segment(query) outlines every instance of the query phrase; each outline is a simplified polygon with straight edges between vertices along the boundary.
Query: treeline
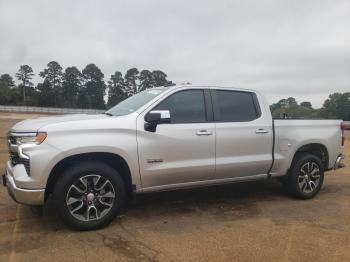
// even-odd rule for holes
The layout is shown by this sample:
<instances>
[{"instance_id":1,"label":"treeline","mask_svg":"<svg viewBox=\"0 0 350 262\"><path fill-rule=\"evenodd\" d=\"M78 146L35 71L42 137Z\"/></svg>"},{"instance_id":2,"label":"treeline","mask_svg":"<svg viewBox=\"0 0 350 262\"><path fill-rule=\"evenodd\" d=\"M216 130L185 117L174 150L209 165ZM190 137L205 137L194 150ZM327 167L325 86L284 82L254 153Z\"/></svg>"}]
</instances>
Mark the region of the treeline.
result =
<instances>
[{"instance_id":1,"label":"treeline","mask_svg":"<svg viewBox=\"0 0 350 262\"><path fill-rule=\"evenodd\" d=\"M42 82L34 85L32 80L35 75L32 68L28 65L21 65L15 76L20 84L16 85L13 77L8 74L2 74L0 77L0 104L5 105L19 105L49 107L83 108L100 109L110 108L131 95L152 87L175 85L172 81L167 80L167 75L163 72L159 70L150 71L146 70L139 71L137 68L130 68L124 75L118 71L112 74L106 84L102 71L94 64L88 64L81 72L76 66L68 67L64 70L57 61L51 61L47 65L38 75L42 78ZM106 93L108 96L107 103L105 100Z\"/></svg>"},{"instance_id":2,"label":"treeline","mask_svg":"<svg viewBox=\"0 0 350 262\"><path fill-rule=\"evenodd\" d=\"M279 100L278 102L271 105L270 107L273 117L278 118L317 118L340 119L350 121L350 92L343 93L336 93L330 94L328 98L324 102L322 108L318 109L314 109L311 103L307 101L298 103L295 98L291 97L284 99Z\"/></svg>"},{"instance_id":3,"label":"treeline","mask_svg":"<svg viewBox=\"0 0 350 262\"><path fill-rule=\"evenodd\" d=\"M145 89L160 86L166 86L175 85L172 81L167 80L167 75L163 72L159 70L152 71L146 70L139 71L137 68L130 68L124 75L118 71L111 75L106 84L103 72L94 64L89 64L81 72L76 66L68 67L64 70L57 61L51 61L47 65L38 75L42 78L41 82L35 85L31 81L35 74L30 66L26 65L21 65L14 77L18 80L18 84L16 84L13 77L8 74L2 74L0 77L0 105L20 105L50 107L85 108L92 109L103 109L110 108L126 98ZM324 102L322 108L318 109L314 109L311 103L307 101L299 103L292 97L286 99L282 99L270 106L273 117L310 118L335 118L350 121L350 92L344 93L332 93Z\"/></svg>"}]
</instances>

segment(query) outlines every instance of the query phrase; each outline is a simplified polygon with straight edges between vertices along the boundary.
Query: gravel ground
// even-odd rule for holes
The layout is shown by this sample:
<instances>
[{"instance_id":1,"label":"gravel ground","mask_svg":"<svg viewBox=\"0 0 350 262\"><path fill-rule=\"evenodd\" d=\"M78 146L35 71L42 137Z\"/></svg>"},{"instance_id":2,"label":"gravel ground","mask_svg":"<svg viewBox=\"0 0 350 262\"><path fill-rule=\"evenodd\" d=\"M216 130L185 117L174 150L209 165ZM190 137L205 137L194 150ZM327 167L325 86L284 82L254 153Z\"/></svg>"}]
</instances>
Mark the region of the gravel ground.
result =
<instances>
[{"instance_id":1,"label":"gravel ground","mask_svg":"<svg viewBox=\"0 0 350 262\"><path fill-rule=\"evenodd\" d=\"M159 261L350 261L350 162L348 157L345 162L349 167L336 171L328 172L326 176L324 186L319 195L312 200L302 201L289 198L278 183L271 181L253 182L207 188L144 195L139 197L109 226L101 230L90 232L75 232L65 227L57 217L50 203L45 207L43 216L38 214L28 207L17 204L11 200L4 187L0 187L0 261ZM6 133L13 124L23 118L34 117L29 114L10 114L0 113L0 169L3 170L8 157L5 142ZM344 154L350 155L350 131L347 131L347 142Z\"/></svg>"}]
</instances>

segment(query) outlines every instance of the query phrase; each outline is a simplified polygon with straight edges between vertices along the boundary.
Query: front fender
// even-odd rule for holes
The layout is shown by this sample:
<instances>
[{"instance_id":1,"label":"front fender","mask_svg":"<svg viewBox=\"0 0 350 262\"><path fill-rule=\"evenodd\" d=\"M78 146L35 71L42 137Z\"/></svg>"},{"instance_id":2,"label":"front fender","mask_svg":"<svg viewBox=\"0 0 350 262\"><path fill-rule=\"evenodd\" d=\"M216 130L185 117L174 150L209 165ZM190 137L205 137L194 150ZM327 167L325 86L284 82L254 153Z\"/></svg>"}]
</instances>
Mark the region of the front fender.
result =
<instances>
[{"instance_id":1,"label":"front fender","mask_svg":"<svg viewBox=\"0 0 350 262\"><path fill-rule=\"evenodd\" d=\"M91 153L109 153L117 155L124 159L128 165L131 173L132 183L136 185L137 189L141 187L141 182L138 161L138 157L136 135L136 131L134 130L109 130L90 130L83 132L79 132L69 131L63 131L52 133L48 133L48 139L44 142L57 149L57 154L49 159L48 158L45 174L47 179L52 170L59 162L68 157L80 154Z\"/></svg>"}]
</instances>

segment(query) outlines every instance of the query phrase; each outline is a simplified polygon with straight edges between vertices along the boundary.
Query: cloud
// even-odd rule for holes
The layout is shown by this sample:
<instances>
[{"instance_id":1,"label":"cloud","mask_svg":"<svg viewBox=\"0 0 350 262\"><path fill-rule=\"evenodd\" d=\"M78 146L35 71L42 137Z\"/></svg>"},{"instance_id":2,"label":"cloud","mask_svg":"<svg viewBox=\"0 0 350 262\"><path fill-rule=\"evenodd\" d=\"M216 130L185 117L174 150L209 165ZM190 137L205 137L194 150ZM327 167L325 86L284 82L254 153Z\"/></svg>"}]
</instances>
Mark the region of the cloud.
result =
<instances>
[{"instance_id":1,"label":"cloud","mask_svg":"<svg viewBox=\"0 0 350 262\"><path fill-rule=\"evenodd\" d=\"M190 82L196 84L223 85L257 89L266 95L270 103L283 97L294 96L300 101L308 99L316 106L321 106L323 100L332 92L350 91L350 1L312 0L307 1L295 0L235 1L198 1L188 0L168 1L151 0L117 1L69 0L53 1L37 0L29 1L9 0L0 2L0 72L14 75L20 64L30 64L37 73L43 69L49 61L56 60L64 67L76 65L81 69L87 64L92 62L99 66L107 78L116 70L124 72L131 67L163 70L176 83Z\"/></svg>"}]
</instances>

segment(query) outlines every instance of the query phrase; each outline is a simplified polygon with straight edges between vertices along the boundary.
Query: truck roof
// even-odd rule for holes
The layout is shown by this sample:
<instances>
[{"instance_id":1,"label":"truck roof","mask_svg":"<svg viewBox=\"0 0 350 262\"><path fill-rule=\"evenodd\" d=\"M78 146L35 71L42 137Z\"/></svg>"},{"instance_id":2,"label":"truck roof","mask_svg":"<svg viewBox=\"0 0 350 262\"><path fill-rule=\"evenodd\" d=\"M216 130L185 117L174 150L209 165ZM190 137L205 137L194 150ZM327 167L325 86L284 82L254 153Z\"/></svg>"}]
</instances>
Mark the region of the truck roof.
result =
<instances>
[{"instance_id":1,"label":"truck roof","mask_svg":"<svg viewBox=\"0 0 350 262\"><path fill-rule=\"evenodd\" d=\"M173 89L186 88L196 88L215 89L224 89L240 91L251 92L257 93L257 91L255 90L243 88L239 88L231 86L221 86L203 85L196 85L188 84L184 84L182 85L168 86L154 87L154 89L169 90Z\"/></svg>"}]
</instances>

